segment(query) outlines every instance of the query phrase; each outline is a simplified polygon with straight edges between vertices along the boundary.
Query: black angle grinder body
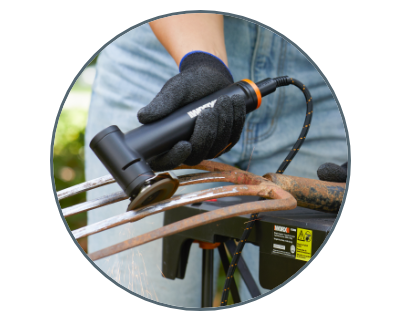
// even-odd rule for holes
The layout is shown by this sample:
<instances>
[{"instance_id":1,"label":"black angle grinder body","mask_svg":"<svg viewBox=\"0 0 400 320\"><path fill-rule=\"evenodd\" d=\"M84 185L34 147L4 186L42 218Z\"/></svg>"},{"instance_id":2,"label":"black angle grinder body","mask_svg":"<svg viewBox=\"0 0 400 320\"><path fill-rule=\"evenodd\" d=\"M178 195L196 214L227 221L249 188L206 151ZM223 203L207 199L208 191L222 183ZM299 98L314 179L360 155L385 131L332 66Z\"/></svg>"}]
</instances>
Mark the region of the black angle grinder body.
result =
<instances>
[{"instance_id":1,"label":"black angle grinder body","mask_svg":"<svg viewBox=\"0 0 400 320\"><path fill-rule=\"evenodd\" d=\"M192 135L198 114L206 108L212 108L219 97L225 95L231 97L235 95L241 95L245 101L247 114L255 110L260 106L262 97L274 92L278 83L273 79L268 78L256 84L250 80L242 80L199 100L184 106L168 116L155 122L141 126L124 134L117 126L113 125L99 132L90 142L90 146L93 151L124 191L132 200L128 208L129 210L170 198L175 192L179 185L177 178L170 173L165 173L158 175L153 172L148 163L150 159L168 151L177 143L183 140L188 141Z\"/></svg>"}]
</instances>

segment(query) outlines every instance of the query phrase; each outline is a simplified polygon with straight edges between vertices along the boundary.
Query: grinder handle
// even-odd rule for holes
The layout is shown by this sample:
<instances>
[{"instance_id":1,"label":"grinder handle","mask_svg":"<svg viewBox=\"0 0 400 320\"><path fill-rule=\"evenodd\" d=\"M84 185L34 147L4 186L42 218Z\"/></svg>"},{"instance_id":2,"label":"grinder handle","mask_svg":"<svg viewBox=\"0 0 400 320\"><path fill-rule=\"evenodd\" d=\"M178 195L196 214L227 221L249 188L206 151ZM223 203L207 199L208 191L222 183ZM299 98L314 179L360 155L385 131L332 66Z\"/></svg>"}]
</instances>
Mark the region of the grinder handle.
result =
<instances>
[{"instance_id":1,"label":"grinder handle","mask_svg":"<svg viewBox=\"0 0 400 320\"><path fill-rule=\"evenodd\" d=\"M187 105L181 108L164 118L149 124L143 125L125 134L125 139L128 146L142 155L147 160L166 152L172 148L178 141L189 141L194 129L196 119L199 113L206 108L213 107L217 99L223 95L231 97L234 95L241 95L244 99L246 106L246 112L247 114L257 109L261 103L261 94L259 89L255 83L246 79L235 83L208 96Z\"/></svg>"}]
</instances>

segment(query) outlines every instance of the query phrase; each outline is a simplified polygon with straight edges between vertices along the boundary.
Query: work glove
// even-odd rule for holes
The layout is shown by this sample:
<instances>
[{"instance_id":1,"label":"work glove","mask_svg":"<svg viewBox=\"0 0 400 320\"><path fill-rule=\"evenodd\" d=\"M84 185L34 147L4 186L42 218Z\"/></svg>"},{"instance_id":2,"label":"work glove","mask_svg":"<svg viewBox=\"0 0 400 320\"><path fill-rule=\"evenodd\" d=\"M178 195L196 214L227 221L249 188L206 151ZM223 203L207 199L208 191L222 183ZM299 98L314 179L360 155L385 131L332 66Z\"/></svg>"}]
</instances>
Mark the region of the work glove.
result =
<instances>
[{"instance_id":1,"label":"work glove","mask_svg":"<svg viewBox=\"0 0 400 320\"><path fill-rule=\"evenodd\" d=\"M183 163L191 166L196 165L205 159L212 159L230 150L239 140L245 122L246 108L244 98L238 95L233 97L223 96L218 98L213 108L204 109L197 117L193 133L189 141L180 141L168 152L149 161L150 167L156 171L164 171L173 169ZM180 73L167 81L161 90L152 101L138 112L138 119L143 124L148 124L163 118L180 108L228 86L233 83L233 78L228 68L220 59L213 55L202 51L193 51L184 56L180 63L179 69Z\"/></svg>"},{"instance_id":2,"label":"work glove","mask_svg":"<svg viewBox=\"0 0 400 320\"><path fill-rule=\"evenodd\" d=\"M334 182L346 182L347 178L347 167L348 161L340 166L332 163L326 163L320 166L317 171L317 174L320 180Z\"/></svg>"}]
</instances>

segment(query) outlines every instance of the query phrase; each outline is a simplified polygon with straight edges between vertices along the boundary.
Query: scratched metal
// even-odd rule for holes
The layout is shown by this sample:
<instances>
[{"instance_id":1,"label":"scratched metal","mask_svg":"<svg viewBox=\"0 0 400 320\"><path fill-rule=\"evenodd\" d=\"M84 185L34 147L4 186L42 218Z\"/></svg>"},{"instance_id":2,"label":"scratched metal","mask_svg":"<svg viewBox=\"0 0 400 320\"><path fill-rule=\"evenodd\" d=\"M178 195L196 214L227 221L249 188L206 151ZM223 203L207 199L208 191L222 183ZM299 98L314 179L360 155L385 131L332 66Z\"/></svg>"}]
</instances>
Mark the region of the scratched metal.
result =
<instances>
[{"instance_id":1,"label":"scratched metal","mask_svg":"<svg viewBox=\"0 0 400 320\"><path fill-rule=\"evenodd\" d=\"M200 173L184 175L177 177L179 178L180 186L185 186L195 184L205 183L216 182L226 182L227 180L225 173L226 172L217 172L213 173Z\"/></svg>"},{"instance_id":2,"label":"scratched metal","mask_svg":"<svg viewBox=\"0 0 400 320\"><path fill-rule=\"evenodd\" d=\"M57 196L59 200L65 199L65 198L73 196L83 192L85 192L96 188L116 182L114 178L110 175L106 175L101 177L90 180L74 186L72 187L67 188L57 192Z\"/></svg>"},{"instance_id":3,"label":"scratched metal","mask_svg":"<svg viewBox=\"0 0 400 320\"><path fill-rule=\"evenodd\" d=\"M257 186L237 185L230 186L218 187L181 195L135 210L126 212L109 218L79 229L72 231L73 235L77 239L103 231L126 223L137 221L151 215L178 207L189 204L216 198L241 195L253 195L263 190L264 189Z\"/></svg>"},{"instance_id":4,"label":"scratched metal","mask_svg":"<svg viewBox=\"0 0 400 320\"><path fill-rule=\"evenodd\" d=\"M73 196L80 193L109 184L114 183L115 179L110 175L106 175L77 185L72 187L67 188L56 193L59 200L65 199L65 198Z\"/></svg>"},{"instance_id":5,"label":"scratched metal","mask_svg":"<svg viewBox=\"0 0 400 320\"><path fill-rule=\"evenodd\" d=\"M332 183L309 179L273 174L267 174L263 177L220 163L208 161L204 161L198 165L193 167L182 165L176 169L192 169L205 170L210 172L179 176L180 186L220 181L233 183L237 185L220 187L177 196L136 210L127 212L73 231L73 235L78 239L96 233L130 222L137 221L151 215L188 204L221 197L247 195L259 196L274 200L252 202L219 209L201 214L188 218L95 252L88 256L93 260L97 260L160 238L223 219L240 215L271 211L288 210L295 208L297 203L302 206L333 212L341 202L343 197L344 183ZM118 201L124 200L118 199L118 195L114 194L103 198L89 204L81 204L79 210L85 207L83 211ZM71 211L71 207L69 212L76 212L77 208ZM128 198L123 193L124 199Z\"/></svg>"},{"instance_id":6,"label":"scratched metal","mask_svg":"<svg viewBox=\"0 0 400 320\"><path fill-rule=\"evenodd\" d=\"M62 212L64 217L71 216L85 211L90 210L104 206L121 201L128 199L128 195L127 197L124 191L120 191L118 192L104 196L100 198L89 201L82 203L63 209Z\"/></svg>"},{"instance_id":7,"label":"scratched metal","mask_svg":"<svg viewBox=\"0 0 400 320\"><path fill-rule=\"evenodd\" d=\"M266 185L248 186L259 191L252 195L259 195L265 197L272 197L277 200L256 201L256 202L240 204L196 215L162 227L153 231L138 236L103 249L88 255L93 261L101 259L112 255L141 245L155 240L203 225L224 219L241 215L263 212L294 209L297 204L295 199L287 192L274 185ZM259 192L260 188L264 189Z\"/></svg>"},{"instance_id":8,"label":"scratched metal","mask_svg":"<svg viewBox=\"0 0 400 320\"><path fill-rule=\"evenodd\" d=\"M337 213L340 207L342 202L345 187L344 183L323 182L316 180L269 173L263 177L275 183L285 190L290 192L298 201L298 205L300 206L323 211ZM199 173L179 176L180 186L212 182L227 182L251 184L258 184L263 178L254 175L250 173L239 170L228 165L215 162L205 161L194 167L183 165L177 168L177 170L190 168L211 171L207 173ZM63 213L69 216L78 213L100 207L127 199L119 194L111 194L98 199L71 207L63 209ZM80 184L74 187L63 190L58 193L61 199L74 195L81 192L114 182L114 179L109 175Z\"/></svg>"},{"instance_id":9,"label":"scratched metal","mask_svg":"<svg viewBox=\"0 0 400 320\"><path fill-rule=\"evenodd\" d=\"M128 198L127 196L123 197L121 192L114 193L112 194L103 196L97 199L78 204L70 207L65 208L62 210L64 216L71 216L85 211L90 210L108 205L114 203L125 200ZM180 186L184 186L192 184L214 182L231 182L221 171L220 173L200 173L189 175L183 175L181 180L180 176L179 178ZM229 175L229 173L225 173L225 175Z\"/></svg>"}]
</instances>

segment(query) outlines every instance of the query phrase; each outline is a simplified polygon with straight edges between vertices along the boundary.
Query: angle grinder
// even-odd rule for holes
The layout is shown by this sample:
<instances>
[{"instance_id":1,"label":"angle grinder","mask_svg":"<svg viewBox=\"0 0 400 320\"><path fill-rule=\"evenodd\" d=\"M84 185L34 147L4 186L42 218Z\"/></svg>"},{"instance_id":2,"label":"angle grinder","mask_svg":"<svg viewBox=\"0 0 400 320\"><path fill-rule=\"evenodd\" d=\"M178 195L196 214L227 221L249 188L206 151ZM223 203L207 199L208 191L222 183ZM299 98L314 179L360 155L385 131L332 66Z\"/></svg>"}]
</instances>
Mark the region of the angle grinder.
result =
<instances>
[{"instance_id":1,"label":"angle grinder","mask_svg":"<svg viewBox=\"0 0 400 320\"><path fill-rule=\"evenodd\" d=\"M147 161L170 150L176 143L183 140L188 141L193 133L196 117L206 108L212 108L219 97L225 95L231 97L235 95L240 95L244 98L246 105L246 115L260 107L262 98L275 91L277 87L289 85L293 79L287 77L269 78L256 83L250 80L246 79L237 82L208 96L184 106L168 116L155 122L141 126L124 134L117 126L113 125L99 132L90 142L90 146L93 151L131 200L128 211L170 198L179 187L179 182L173 172L167 172L155 174L150 167Z\"/></svg>"}]
</instances>

